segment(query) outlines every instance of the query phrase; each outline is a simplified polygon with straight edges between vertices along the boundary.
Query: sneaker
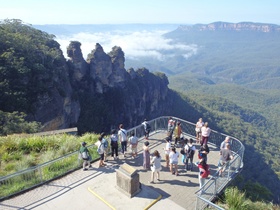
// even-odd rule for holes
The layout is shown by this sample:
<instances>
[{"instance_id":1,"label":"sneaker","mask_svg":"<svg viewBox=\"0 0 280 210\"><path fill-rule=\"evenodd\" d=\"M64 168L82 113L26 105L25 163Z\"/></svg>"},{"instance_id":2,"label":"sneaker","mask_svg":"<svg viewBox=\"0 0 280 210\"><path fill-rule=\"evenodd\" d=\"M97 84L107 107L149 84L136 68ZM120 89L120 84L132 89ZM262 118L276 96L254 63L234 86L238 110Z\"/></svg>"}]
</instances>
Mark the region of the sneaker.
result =
<instances>
[{"instance_id":1,"label":"sneaker","mask_svg":"<svg viewBox=\"0 0 280 210\"><path fill-rule=\"evenodd\" d=\"M89 168L93 168L92 165L89 165Z\"/></svg>"},{"instance_id":2,"label":"sneaker","mask_svg":"<svg viewBox=\"0 0 280 210\"><path fill-rule=\"evenodd\" d=\"M150 184L154 184L154 181L149 181Z\"/></svg>"},{"instance_id":3,"label":"sneaker","mask_svg":"<svg viewBox=\"0 0 280 210\"><path fill-rule=\"evenodd\" d=\"M83 171L87 171L89 169L85 168L84 167Z\"/></svg>"}]
</instances>

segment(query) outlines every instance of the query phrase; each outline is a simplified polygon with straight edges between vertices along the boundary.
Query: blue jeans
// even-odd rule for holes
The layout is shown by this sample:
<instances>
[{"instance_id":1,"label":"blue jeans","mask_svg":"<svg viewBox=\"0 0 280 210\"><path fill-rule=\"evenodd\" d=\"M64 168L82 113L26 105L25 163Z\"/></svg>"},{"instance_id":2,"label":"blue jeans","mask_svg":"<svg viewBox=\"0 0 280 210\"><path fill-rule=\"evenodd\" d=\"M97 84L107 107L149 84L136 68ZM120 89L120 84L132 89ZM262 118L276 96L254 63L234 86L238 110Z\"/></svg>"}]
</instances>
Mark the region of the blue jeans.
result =
<instances>
[{"instance_id":1,"label":"blue jeans","mask_svg":"<svg viewBox=\"0 0 280 210\"><path fill-rule=\"evenodd\" d=\"M187 158L186 156L185 161L185 169L187 170L191 170L192 172L193 166L193 157L191 158ZM188 165L189 159L190 161L190 168Z\"/></svg>"}]
</instances>

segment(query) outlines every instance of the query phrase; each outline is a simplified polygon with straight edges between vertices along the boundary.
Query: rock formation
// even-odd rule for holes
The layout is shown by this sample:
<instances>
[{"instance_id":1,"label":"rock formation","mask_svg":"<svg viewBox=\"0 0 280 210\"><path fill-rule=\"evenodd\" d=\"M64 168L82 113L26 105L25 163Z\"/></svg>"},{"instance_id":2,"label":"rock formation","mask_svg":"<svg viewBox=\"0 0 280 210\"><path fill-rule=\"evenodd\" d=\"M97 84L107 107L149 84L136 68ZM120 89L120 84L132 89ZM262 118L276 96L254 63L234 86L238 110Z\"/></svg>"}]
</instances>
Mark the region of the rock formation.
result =
<instances>
[{"instance_id":1,"label":"rock formation","mask_svg":"<svg viewBox=\"0 0 280 210\"><path fill-rule=\"evenodd\" d=\"M178 28L178 30L187 31L195 30L198 31L222 31L220 30L227 31L258 31L266 33L269 32L280 32L280 26L273 24L254 23L250 22L231 23L221 22L213 22L215 23L205 24L197 24L189 26L190 25L183 25Z\"/></svg>"},{"instance_id":2,"label":"rock formation","mask_svg":"<svg viewBox=\"0 0 280 210\"><path fill-rule=\"evenodd\" d=\"M91 121L88 117L89 113L95 116L91 123L93 125L98 123L93 130L98 131L98 126L103 124L103 129L114 126L121 122L125 122L126 127L131 126L141 122L145 117L156 117L161 115L166 105L166 99L168 92L168 78L163 74L157 73L157 75L151 73L145 68L136 70L132 69L126 70L124 53L121 48L116 46L106 55L101 45L97 43L95 47L87 57L87 61L84 61L81 51L79 42L71 42L67 49L68 55L70 59L68 62L73 91L78 93L81 107L87 107L82 109L82 114L80 117L79 122ZM111 115L112 119L104 121L102 118L109 118L106 114ZM96 102L102 100L103 106ZM90 101L91 105L86 101L83 97ZM105 108L108 111L104 112Z\"/></svg>"}]
</instances>

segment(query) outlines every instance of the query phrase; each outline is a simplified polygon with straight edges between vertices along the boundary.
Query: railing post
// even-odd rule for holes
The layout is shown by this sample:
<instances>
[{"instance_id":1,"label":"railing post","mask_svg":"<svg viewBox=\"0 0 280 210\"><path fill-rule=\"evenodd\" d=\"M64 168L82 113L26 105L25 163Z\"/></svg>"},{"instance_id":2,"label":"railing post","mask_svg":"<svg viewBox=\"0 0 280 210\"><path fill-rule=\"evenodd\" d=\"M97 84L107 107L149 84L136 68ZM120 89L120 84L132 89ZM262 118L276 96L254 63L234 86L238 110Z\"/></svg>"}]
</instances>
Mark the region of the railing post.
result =
<instances>
[{"instance_id":1,"label":"railing post","mask_svg":"<svg viewBox=\"0 0 280 210\"><path fill-rule=\"evenodd\" d=\"M40 165L39 169L40 179L40 183L43 183L42 168Z\"/></svg>"}]
</instances>

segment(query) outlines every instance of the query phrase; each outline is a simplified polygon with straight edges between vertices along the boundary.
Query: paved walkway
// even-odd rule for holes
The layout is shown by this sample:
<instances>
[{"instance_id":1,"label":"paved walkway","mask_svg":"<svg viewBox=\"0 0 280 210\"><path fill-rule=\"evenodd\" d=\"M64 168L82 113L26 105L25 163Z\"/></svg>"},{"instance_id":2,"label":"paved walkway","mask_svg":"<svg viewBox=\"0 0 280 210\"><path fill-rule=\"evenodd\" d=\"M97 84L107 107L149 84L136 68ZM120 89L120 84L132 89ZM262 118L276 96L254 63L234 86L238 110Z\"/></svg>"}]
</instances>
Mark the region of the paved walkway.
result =
<instances>
[{"instance_id":1,"label":"paved walkway","mask_svg":"<svg viewBox=\"0 0 280 210\"><path fill-rule=\"evenodd\" d=\"M121 156L117 161L108 158L107 166L103 168L97 168L97 162L93 164L92 170L86 171L78 170L66 176L42 186L10 199L0 202L0 210L26 209L47 210L73 210L100 209L105 210L114 209L121 210L134 209L132 210L149 209L153 210L162 209L170 209L175 210L186 209L195 210L196 198L195 192L199 189L198 178L198 169L195 167L194 171L185 173L180 154L179 169L179 176L172 175L165 166L163 146L164 148L165 144L164 137L167 135L163 133L158 133L151 136L149 140L150 144L150 151L152 152L156 149L161 152L162 160L162 170L160 174L160 181L153 184L149 183L151 172L143 170L142 165L143 161L142 152L142 147L144 140L140 140L139 147L139 158L133 160L130 156L125 159ZM116 188L116 176L115 169L125 162L136 168L140 176L140 181L142 185L142 190L134 197L130 198L125 195ZM217 169L216 165L219 157L218 149L209 145L211 151L208 156L208 162L213 174ZM193 161L198 161L196 153Z\"/></svg>"}]
</instances>

